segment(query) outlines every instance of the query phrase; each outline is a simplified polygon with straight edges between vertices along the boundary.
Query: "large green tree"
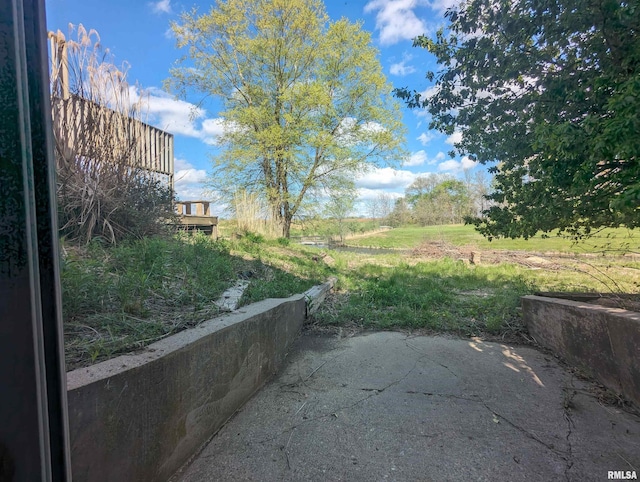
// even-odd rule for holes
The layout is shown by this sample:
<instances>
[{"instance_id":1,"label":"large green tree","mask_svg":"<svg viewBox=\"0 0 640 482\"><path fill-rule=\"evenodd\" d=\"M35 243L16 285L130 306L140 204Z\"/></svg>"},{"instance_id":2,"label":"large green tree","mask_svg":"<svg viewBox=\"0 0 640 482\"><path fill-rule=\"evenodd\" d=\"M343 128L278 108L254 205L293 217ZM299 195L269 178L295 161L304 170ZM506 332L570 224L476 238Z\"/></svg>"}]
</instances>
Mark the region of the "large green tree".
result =
<instances>
[{"instance_id":1,"label":"large green tree","mask_svg":"<svg viewBox=\"0 0 640 482\"><path fill-rule=\"evenodd\" d=\"M281 224L283 236L288 237L292 219L310 197L325 196L335 187L353 186L354 175L367 169L371 164L399 160L402 155L403 130L398 105L382 72L377 50L372 46L370 35L346 19L330 22L320 0L218 0L207 14L201 15L196 11L185 14L172 27L179 47L186 48L187 55L171 73L170 86L183 96L190 90L218 97L224 104L224 132L219 139L219 152L213 157L212 186L225 197L240 188L263 195L272 209L274 218Z\"/></svg>"},{"instance_id":2,"label":"large green tree","mask_svg":"<svg viewBox=\"0 0 640 482\"><path fill-rule=\"evenodd\" d=\"M425 48L435 55L441 68L439 72L426 74L436 85L423 95L408 89L399 89L396 93L414 107L425 107L431 115L431 126L447 133L462 132L462 141L456 145L458 152L472 156L482 163L490 163L495 174L495 191L488 197L495 202L486 212L487 218L474 220L480 231L488 236L525 237L557 228L573 234L587 233L597 227L618 226L637 227L640 223L640 3L636 0L469 0L457 9L447 11L448 26L433 38L421 36L414 40L414 45Z\"/></svg>"}]
</instances>

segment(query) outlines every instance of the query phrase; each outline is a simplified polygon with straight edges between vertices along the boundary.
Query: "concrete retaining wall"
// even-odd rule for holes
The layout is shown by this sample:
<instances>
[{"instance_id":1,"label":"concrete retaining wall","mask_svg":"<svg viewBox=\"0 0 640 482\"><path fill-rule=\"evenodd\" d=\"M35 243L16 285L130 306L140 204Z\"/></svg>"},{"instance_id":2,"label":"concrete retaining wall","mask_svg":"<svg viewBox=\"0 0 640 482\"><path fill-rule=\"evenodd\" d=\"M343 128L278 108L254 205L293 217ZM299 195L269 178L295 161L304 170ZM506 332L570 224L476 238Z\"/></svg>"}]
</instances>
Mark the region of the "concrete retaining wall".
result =
<instances>
[{"instance_id":1,"label":"concrete retaining wall","mask_svg":"<svg viewBox=\"0 0 640 482\"><path fill-rule=\"evenodd\" d=\"M305 294L282 300L267 300L245 307L234 313L204 323L192 329L184 331L151 345L142 354L121 356L90 367L76 370L67 374L73 481L165 481L181 467L279 368L290 346L299 334L306 312Z\"/></svg>"},{"instance_id":2,"label":"concrete retaining wall","mask_svg":"<svg viewBox=\"0 0 640 482\"><path fill-rule=\"evenodd\" d=\"M531 335L541 344L593 376L604 385L640 405L640 313L591 304L584 302L538 296L526 296L521 299L524 319Z\"/></svg>"}]
</instances>

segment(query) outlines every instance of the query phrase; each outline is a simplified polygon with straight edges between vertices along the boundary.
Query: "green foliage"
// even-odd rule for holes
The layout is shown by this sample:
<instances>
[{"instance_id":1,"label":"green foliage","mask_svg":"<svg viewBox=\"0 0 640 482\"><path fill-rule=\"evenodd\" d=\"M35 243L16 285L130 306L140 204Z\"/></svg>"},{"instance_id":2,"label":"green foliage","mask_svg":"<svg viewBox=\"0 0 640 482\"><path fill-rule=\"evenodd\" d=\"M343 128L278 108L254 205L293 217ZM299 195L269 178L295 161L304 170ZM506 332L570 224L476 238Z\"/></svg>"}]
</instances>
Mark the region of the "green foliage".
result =
<instances>
[{"instance_id":1,"label":"green foliage","mask_svg":"<svg viewBox=\"0 0 640 482\"><path fill-rule=\"evenodd\" d=\"M265 242L265 237L261 234L257 233L247 232L244 237L246 241L256 244L260 244Z\"/></svg>"},{"instance_id":2,"label":"green foliage","mask_svg":"<svg viewBox=\"0 0 640 482\"><path fill-rule=\"evenodd\" d=\"M595 257L585 258L594 265L592 271L566 257L566 266L532 270L527 267L527 255L523 255L525 266L509 263L492 264L480 253L481 263L473 265L451 258L428 260L404 251L397 254L378 254L319 250L290 243L288 239L255 241L247 237L226 241L213 241L210 237L197 233L193 235L183 234L172 239L154 238L124 242L115 246L96 241L82 248L65 246L62 276L65 340L68 367L73 368L139 348L170 334L216 316L219 312L213 302L240 277L250 282L240 303L245 304L271 297L285 297L302 292L332 276L338 277L338 298L323 304L314 322L331 324L355 323L372 327L417 327L469 335L489 333L503 335L516 334L523 330L518 308L520 295L537 291L600 291L615 286L631 292L638 289L638 263L625 258ZM516 243L531 244L530 249L543 251L556 250L559 242L571 249L571 241L561 238L495 241L490 244L469 226L435 226L424 228L398 228L368 238L364 244L401 248L413 247L423 242L451 243L442 253L456 253L450 246L481 242L494 249L522 249ZM627 242L637 248L638 240L618 230L610 230L610 241ZM514 260L508 252L505 259Z\"/></svg>"},{"instance_id":3,"label":"green foliage","mask_svg":"<svg viewBox=\"0 0 640 482\"><path fill-rule=\"evenodd\" d=\"M637 1L525 0L517 2L509 1L470 0L457 10L448 10L448 31L440 30L434 39L420 36L413 43L435 55L442 70L427 76L435 80L435 91L428 99L406 89L398 89L395 93L414 107L426 107L432 116L431 126L449 134L461 130L463 139L455 148L486 164L495 162L495 191L488 197L497 203L486 210L487 218L473 220L481 232L490 237L530 237L540 231L547 232L557 228L575 235L588 234L594 227L640 226L640 136L640 7Z\"/></svg>"},{"instance_id":4,"label":"green foliage","mask_svg":"<svg viewBox=\"0 0 640 482\"><path fill-rule=\"evenodd\" d=\"M395 202L394 207L392 211L389 216L388 223L393 227L398 227L407 225L412 222L412 214L410 209L407 203L405 198L398 198Z\"/></svg>"},{"instance_id":5,"label":"green foliage","mask_svg":"<svg viewBox=\"0 0 640 482\"><path fill-rule=\"evenodd\" d=\"M259 193L267 202L285 237L289 237L291 222L307 198L338 189L373 162L385 163L402 157L401 147L403 132L398 105L382 72L377 50L371 45L370 35L346 19L330 22L320 0L218 0L208 13L201 15L194 11L182 15L180 22L171 25L179 47L188 49L182 65L173 69L168 84L181 95L192 89L207 95L217 95L224 104L224 132L218 139L221 153L213 158L214 172L211 182L221 196L228 198L238 189Z\"/></svg>"},{"instance_id":6,"label":"green foliage","mask_svg":"<svg viewBox=\"0 0 640 482\"><path fill-rule=\"evenodd\" d=\"M459 224L472 215L483 211L487 204L485 197L489 192L487 177L482 170L473 175L466 169L463 180L456 179L449 174L433 174L417 177L405 191L405 197L396 200L394 208L388 216L388 222L395 227L405 226L414 223L422 226L452 224Z\"/></svg>"},{"instance_id":7,"label":"green foliage","mask_svg":"<svg viewBox=\"0 0 640 482\"><path fill-rule=\"evenodd\" d=\"M340 243L342 244L349 230L353 231L353 226L346 222L348 215L353 211L356 197L354 191L350 189L348 190L336 190L332 192L328 201L325 205L325 212L327 216L335 222L335 226Z\"/></svg>"},{"instance_id":8,"label":"green foliage","mask_svg":"<svg viewBox=\"0 0 640 482\"><path fill-rule=\"evenodd\" d=\"M67 361L71 368L90 359L96 360L142 346L217 313L211 303L236 280L236 269L241 263L230 256L225 243L219 243L204 235L186 236L175 238L149 238L125 241L114 246L94 241L84 248L68 247L62 265L61 278Z\"/></svg>"},{"instance_id":9,"label":"green foliage","mask_svg":"<svg viewBox=\"0 0 640 482\"><path fill-rule=\"evenodd\" d=\"M464 183L447 175L432 175L425 177L419 177L406 189L406 196L413 209L413 219L421 226L462 223L465 217L470 215L473 211L472 198L469 191Z\"/></svg>"}]
</instances>

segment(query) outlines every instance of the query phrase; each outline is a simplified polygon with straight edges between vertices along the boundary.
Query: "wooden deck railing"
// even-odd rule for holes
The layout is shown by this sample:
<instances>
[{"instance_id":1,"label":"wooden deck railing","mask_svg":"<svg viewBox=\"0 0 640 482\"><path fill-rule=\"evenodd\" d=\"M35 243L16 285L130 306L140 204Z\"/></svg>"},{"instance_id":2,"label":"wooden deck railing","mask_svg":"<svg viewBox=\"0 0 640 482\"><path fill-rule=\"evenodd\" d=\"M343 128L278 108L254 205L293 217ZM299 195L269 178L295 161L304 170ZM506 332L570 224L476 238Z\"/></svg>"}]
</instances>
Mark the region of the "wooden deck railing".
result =
<instances>
[{"instance_id":1,"label":"wooden deck railing","mask_svg":"<svg viewBox=\"0 0 640 482\"><path fill-rule=\"evenodd\" d=\"M129 165L165 176L171 188L174 189L174 158L173 135L162 130L75 95L70 95L65 99L54 97L52 101L52 111L53 125L59 147L65 150L68 156L96 159L99 155L96 150L104 149L105 145L94 140L99 138L113 144L112 148L127 156Z\"/></svg>"},{"instance_id":2,"label":"wooden deck railing","mask_svg":"<svg viewBox=\"0 0 640 482\"><path fill-rule=\"evenodd\" d=\"M179 216L179 221L183 229L190 230L197 229L209 234L214 238L218 238L218 217L210 215L210 201L176 201L176 211Z\"/></svg>"}]
</instances>

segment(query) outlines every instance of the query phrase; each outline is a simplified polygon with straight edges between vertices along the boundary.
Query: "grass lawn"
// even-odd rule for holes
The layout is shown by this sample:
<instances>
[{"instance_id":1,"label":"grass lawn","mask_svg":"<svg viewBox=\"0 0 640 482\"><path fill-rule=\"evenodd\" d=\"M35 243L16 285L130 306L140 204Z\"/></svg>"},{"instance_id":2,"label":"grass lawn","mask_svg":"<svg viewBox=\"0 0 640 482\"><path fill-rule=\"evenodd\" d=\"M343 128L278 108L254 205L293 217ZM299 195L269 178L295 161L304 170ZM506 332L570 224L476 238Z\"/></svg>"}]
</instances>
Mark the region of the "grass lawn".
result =
<instances>
[{"instance_id":1,"label":"grass lawn","mask_svg":"<svg viewBox=\"0 0 640 482\"><path fill-rule=\"evenodd\" d=\"M426 242L444 242L459 246L464 245L470 245L481 249L506 250L518 250L540 252L593 253L605 251L627 250L640 252L640 234L623 228L603 230L592 238L576 243L567 237L559 237L553 232L545 239L540 234L528 240L518 239L495 239L490 242L476 231L472 225L443 225L445 226L410 227L398 228L364 237L349 240L346 244L351 246L385 248L414 248Z\"/></svg>"}]
</instances>

